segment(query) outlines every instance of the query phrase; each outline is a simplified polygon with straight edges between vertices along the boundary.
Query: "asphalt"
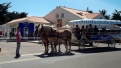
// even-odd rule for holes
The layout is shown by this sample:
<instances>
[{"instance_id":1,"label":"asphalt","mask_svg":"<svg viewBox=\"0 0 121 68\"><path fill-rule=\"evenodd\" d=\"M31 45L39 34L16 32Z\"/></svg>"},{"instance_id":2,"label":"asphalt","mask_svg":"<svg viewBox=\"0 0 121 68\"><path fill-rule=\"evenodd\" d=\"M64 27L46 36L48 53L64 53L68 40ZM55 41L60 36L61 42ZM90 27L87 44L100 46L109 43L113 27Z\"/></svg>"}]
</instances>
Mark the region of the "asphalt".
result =
<instances>
[{"instance_id":1,"label":"asphalt","mask_svg":"<svg viewBox=\"0 0 121 68\"><path fill-rule=\"evenodd\" d=\"M59 53L55 55L51 55L51 54L46 55L42 54L44 51L44 46L41 45L43 44L33 42L22 42L21 47L20 54L21 52L21 57L17 59L14 59L15 53L16 43L14 42L0 42L0 47L2 48L2 52L0 52L0 68L120 68L121 66L121 58L120 60L121 54L121 45L116 44L116 49L111 49L107 47L107 44L100 44L96 47L85 47L87 48L83 51L79 51L77 46L72 46L72 53L70 54L65 54L65 49L63 45L61 47L62 53Z\"/></svg>"}]
</instances>

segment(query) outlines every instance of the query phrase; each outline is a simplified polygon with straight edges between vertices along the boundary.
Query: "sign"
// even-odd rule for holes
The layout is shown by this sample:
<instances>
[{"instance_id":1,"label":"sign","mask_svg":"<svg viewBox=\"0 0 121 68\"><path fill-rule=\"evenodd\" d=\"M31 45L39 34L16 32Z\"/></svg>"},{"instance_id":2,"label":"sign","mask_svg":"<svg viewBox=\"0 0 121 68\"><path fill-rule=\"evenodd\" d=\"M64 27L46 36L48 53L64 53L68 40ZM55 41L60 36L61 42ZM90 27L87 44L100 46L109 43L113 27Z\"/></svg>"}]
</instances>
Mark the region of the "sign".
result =
<instances>
[{"instance_id":1,"label":"sign","mask_svg":"<svg viewBox=\"0 0 121 68\"><path fill-rule=\"evenodd\" d=\"M90 40L110 40L108 39L112 36L108 35L92 35L91 37L90 35Z\"/></svg>"}]
</instances>

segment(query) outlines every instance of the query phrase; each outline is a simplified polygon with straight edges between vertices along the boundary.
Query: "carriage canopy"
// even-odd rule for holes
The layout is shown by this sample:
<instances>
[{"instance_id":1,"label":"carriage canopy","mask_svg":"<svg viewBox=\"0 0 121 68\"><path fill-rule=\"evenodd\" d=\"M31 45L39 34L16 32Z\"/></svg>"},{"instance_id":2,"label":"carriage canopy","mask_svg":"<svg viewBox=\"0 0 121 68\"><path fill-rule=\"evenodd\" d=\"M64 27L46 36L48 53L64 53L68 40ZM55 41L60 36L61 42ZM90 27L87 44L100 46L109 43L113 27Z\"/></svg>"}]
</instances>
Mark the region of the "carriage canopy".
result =
<instances>
[{"instance_id":1,"label":"carriage canopy","mask_svg":"<svg viewBox=\"0 0 121 68\"><path fill-rule=\"evenodd\" d=\"M112 30L116 30L118 29L114 27L116 26L121 27L118 25L121 25L121 21L119 20L113 20L99 19L80 19L78 20L73 20L69 21L69 23L71 26L78 25L81 27L83 25L87 25L92 24L94 26L95 25L100 29L105 26L107 26L105 27Z\"/></svg>"},{"instance_id":2,"label":"carriage canopy","mask_svg":"<svg viewBox=\"0 0 121 68\"><path fill-rule=\"evenodd\" d=\"M72 20L68 22L71 24L121 24L121 21L119 20L112 20L100 19L81 19L79 20Z\"/></svg>"}]
</instances>

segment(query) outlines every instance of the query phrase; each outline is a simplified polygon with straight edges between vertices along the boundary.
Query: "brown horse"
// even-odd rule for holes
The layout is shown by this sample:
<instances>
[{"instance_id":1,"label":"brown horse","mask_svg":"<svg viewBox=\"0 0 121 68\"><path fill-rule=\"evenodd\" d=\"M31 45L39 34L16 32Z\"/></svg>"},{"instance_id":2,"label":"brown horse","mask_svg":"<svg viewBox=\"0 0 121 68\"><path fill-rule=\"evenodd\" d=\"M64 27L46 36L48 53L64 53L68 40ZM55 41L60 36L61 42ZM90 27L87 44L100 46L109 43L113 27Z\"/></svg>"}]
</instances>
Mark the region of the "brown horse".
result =
<instances>
[{"instance_id":1,"label":"brown horse","mask_svg":"<svg viewBox=\"0 0 121 68\"><path fill-rule=\"evenodd\" d=\"M41 39L44 45L45 49L44 53L47 54L48 52L48 48L49 42L46 36L47 35L38 36L38 29L40 25L39 23L39 25L35 27L34 35L36 38L37 36L42 38Z\"/></svg>"},{"instance_id":2,"label":"brown horse","mask_svg":"<svg viewBox=\"0 0 121 68\"><path fill-rule=\"evenodd\" d=\"M54 46L55 47L51 46L52 47L52 51L57 52L56 45L57 47L58 42L66 41L64 42L67 44L69 45L66 45L66 52L68 53L69 52L70 54L71 50L71 35L72 35L71 31L66 29L62 30L56 30L51 27L52 26L45 25L41 25L38 30L38 33L42 35L40 36L46 35L46 37L50 43L53 43L54 41ZM69 48L68 49L68 47L69 47ZM69 51L68 52L68 50L69 50Z\"/></svg>"},{"instance_id":3,"label":"brown horse","mask_svg":"<svg viewBox=\"0 0 121 68\"><path fill-rule=\"evenodd\" d=\"M43 43L45 48L45 52L43 53L48 54L49 48L48 49L49 43L47 36L44 34L41 36L38 36L39 37L41 37L41 39ZM40 25L39 23L39 25L35 27L34 36L37 37L37 36L38 34L38 29ZM51 53L53 53L53 49L54 50L52 45L54 44L50 43L51 45ZM59 45L58 51L61 52L60 46L60 42L58 43Z\"/></svg>"}]
</instances>

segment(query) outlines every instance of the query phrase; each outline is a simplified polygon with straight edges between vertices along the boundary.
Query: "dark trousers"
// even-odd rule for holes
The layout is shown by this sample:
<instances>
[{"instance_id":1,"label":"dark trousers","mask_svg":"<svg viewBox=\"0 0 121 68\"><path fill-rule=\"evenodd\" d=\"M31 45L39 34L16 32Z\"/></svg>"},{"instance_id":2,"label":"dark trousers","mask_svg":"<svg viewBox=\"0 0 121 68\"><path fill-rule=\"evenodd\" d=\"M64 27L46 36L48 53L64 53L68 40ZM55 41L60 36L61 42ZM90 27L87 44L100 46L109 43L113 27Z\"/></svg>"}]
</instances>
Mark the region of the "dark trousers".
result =
<instances>
[{"instance_id":1,"label":"dark trousers","mask_svg":"<svg viewBox=\"0 0 121 68\"><path fill-rule=\"evenodd\" d=\"M21 55L19 54L20 46L21 42L19 41L17 41L16 53L16 56Z\"/></svg>"}]
</instances>

